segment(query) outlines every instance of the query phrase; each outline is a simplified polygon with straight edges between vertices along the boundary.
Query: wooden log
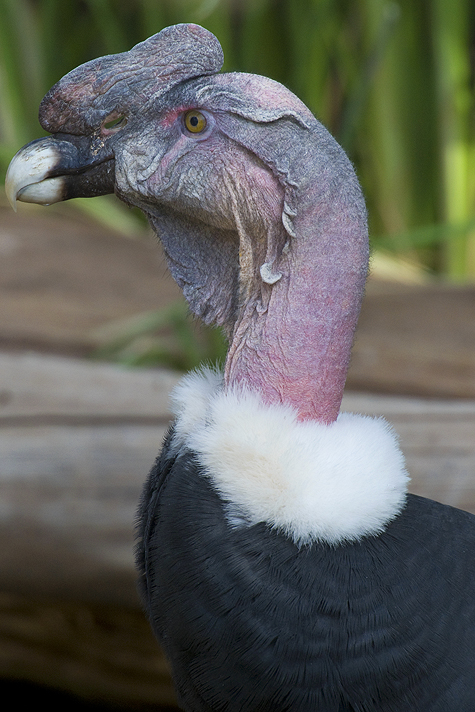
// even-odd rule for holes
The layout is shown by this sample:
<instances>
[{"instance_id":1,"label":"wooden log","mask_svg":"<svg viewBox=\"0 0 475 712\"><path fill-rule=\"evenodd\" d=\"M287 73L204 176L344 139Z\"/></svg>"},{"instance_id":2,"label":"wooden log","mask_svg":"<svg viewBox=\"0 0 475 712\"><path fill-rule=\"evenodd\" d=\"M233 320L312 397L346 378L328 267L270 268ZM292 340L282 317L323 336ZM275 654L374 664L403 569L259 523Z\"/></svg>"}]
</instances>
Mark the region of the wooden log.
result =
<instances>
[{"instance_id":1,"label":"wooden log","mask_svg":"<svg viewBox=\"0 0 475 712\"><path fill-rule=\"evenodd\" d=\"M343 398L343 408L350 411L383 416L391 423L400 438L400 442L411 478L410 491L465 510L475 513L475 400L442 400L349 393Z\"/></svg>"},{"instance_id":2,"label":"wooden log","mask_svg":"<svg viewBox=\"0 0 475 712\"><path fill-rule=\"evenodd\" d=\"M47 596L136 605L133 560L133 521L141 487L156 455L169 422L168 393L180 376L159 370L133 371L110 365L56 357L0 354L0 371L4 394L0 408L0 435L2 500L0 506L0 535L6 544L0 547L0 565L2 589L25 594L32 590ZM411 490L453 505L475 512L475 403L471 401L438 401L347 393L343 405L346 410L386 416L398 432L412 478Z\"/></svg>"},{"instance_id":3,"label":"wooden log","mask_svg":"<svg viewBox=\"0 0 475 712\"><path fill-rule=\"evenodd\" d=\"M132 369L111 364L79 359L72 359L51 355L46 356L33 353L0 353L0 426L9 424L48 423L56 422L61 424L98 421L105 423L121 422L158 422L167 423L170 417L168 405L169 393L181 377L177 374L163 369L149 370Z\"/></svg>"},{"instance_id":4,"label":"wooden log","mask_svg":"<svg viewBox=\"0 0 475 712\"><path fill-rule=\"evenodd\" d=\"M448 398L475 398L475 288L436 284L420 286L381 282L370 278L359 321L347 383L353 390L358 389L376 392Z\"/></svg>"},{"instance_id":5,"label":"wooden log","mask_svg":"<svg viewBox=\"0 0 475 712\"><path fill-rule=\"evenodd\" d=\"M165 662L142 615L136 590L133 557L134 516L142 484L158 451L170 417L167 405L169 391L180 377L160 370L134 371L110 365L32 354L0 354L0 652L0 675L28 679L76 692L88 698L137 706L173 703L173 693ZM442 401L346 393L343 409L387 417L399 434L412 478L411 490L475 512L475 401Z\"/></svg>"},{"instance_id":6,"label":"wooden log","mask_svg":"<svg viewBox=\"0 0 475 712\"><path fill-rule=\"evenodd\" d=\"M133 557L135 512L142 484L158 451L169 420L168 393L179 377L164 371L151 372L131 371L103 364L30 354L0 354L0 631L0 677L25 680L73 693L85 699L139 709L158 709L175 705L173 687L165 660L144 617L137 594Z\"/></svg>"},{"instance_id":7,"label":"wooden log","mask_svg":"<svg viewBox=\"0 0 475 712\"><path fill-rule=\"evenodd\" d=\"M175 707L175 695L167 663L152 634L148 623L140 610L112 604L102 604L79 601L66 601L0 593L0 675L3 679L27 681L54 690L66 691L80 699L113 707L116 711L130 709L154 712Z\"/></svg>"}]
</instances>

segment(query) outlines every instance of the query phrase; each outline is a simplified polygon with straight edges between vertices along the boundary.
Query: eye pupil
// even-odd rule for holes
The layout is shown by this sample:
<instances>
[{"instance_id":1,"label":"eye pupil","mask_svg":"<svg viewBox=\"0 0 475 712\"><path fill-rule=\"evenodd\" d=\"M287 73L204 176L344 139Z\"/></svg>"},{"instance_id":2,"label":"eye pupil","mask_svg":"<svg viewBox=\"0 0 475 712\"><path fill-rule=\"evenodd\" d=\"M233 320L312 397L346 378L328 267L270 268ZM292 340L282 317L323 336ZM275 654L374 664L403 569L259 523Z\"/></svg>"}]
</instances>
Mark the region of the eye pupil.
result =
<instances>
[{"instance_id":1,"label":"eye pupil","mask_svg":"<svg viewBox=\"0 0 475 712\"><path fill-rule=\"evenodd\" d=\"M199 121L197 117L195 116L191 116L190 119L190 124L194 127L196 127L198 125Z\"/></svg>"}]
</instances>

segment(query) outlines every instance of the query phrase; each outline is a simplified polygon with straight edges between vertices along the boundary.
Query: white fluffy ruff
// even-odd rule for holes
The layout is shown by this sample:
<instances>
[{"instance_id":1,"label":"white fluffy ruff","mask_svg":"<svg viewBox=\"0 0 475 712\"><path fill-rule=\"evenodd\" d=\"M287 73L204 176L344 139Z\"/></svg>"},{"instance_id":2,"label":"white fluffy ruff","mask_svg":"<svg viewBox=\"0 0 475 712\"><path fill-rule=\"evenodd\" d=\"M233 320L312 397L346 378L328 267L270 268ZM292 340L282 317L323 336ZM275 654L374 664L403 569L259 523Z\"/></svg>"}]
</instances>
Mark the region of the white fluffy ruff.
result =
<instances>
[{"instance_id":1,"label":"white fluffy ruff","mask_svg":"<svg viewBox=\"0 0 475 712\"><path fill-rule=\"evenodd\" d=\"M345 413L340 414L336 422L328 426L313 421L299 422L293 409L282 405L264 405L256 393L241 391L223 391L221 375L208 369L187 375L176 389L172 397L176 420L175 448L186 447L194 451L217 491L226 503L230 524L243 526L264 522L283 531L299 544L321 541L336 544L380 533L404 506L408 480L404 459L394 432L384 419Z\"/></svg>"}]
</instances>

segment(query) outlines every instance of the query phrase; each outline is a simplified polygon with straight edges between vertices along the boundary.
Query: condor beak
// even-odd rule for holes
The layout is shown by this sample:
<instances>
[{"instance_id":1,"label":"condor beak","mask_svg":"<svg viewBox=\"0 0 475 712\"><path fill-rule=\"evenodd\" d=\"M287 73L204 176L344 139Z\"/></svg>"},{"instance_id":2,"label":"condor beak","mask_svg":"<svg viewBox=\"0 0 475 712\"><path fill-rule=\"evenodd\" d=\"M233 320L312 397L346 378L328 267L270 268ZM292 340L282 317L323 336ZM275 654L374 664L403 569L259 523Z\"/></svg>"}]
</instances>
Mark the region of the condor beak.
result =
<instances>
[{"instance_id":1,"label":"condor beak","mask_svg":"<svg viewBox=\"0 0 475 712\"><path fill-rule=\"evenodd\" d=\"M48 205L76 197L91 197L114 192L114 160L112 155L94 156L90 149L90 141L83 137L72 137L69 141L53 136L32 141L17 152L11 162L7 171L5 186L7 198L16 212L16 201Z\"/></svg>"},{"instance_id":2,"label":"condor beak","mask_svg":"<svg viewBox=\"0 0 475 712\"><path fill-rule=\"evenodd\" d=\"M52 143L50 138L35 140L19 150L12 160L7 171L5 185L6 195L12 207L16 212L16 200L47 205L62 200L62 189L63 177L59 176L52 178L48 178L51 172L59 162L60 154L55 144Z\"/></svg>"}]
</instances>

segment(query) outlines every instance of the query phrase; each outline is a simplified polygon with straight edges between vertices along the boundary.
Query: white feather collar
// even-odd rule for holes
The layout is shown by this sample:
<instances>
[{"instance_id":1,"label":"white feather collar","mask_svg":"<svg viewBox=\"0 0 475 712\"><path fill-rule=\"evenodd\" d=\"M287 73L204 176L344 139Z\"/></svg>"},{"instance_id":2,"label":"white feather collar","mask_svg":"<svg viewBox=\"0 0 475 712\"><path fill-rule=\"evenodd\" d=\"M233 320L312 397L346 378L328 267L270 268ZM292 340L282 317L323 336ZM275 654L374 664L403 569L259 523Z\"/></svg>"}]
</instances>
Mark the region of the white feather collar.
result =
<instances>
[{"instance_id":1,"label":"white feather collar","mask_svg":"<svg viewBox=\"0 0 475 712\"><path fill-rule=\"evenodd\" d=\"M392 428L384 419L346 413L340 414L336 422L328 426L315 422L299 422L292 408L282 405L264 405L256 393L241 391L223 392L222 375L210 370L188 374L175 389L172 400L176 421L173 448L178 450L184 446L194 451L217 491L226 503L229 521L234 527L264 522L283 531L298 544L320 541L336 544L380 533L404 506L408 479L403 456Z\"/></svg>"}]
</instances>

